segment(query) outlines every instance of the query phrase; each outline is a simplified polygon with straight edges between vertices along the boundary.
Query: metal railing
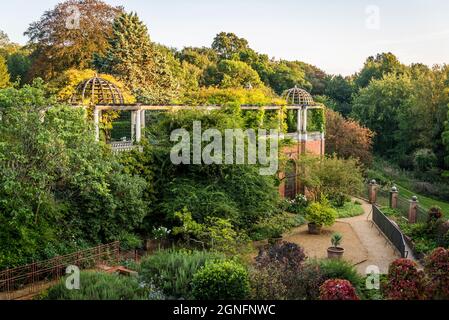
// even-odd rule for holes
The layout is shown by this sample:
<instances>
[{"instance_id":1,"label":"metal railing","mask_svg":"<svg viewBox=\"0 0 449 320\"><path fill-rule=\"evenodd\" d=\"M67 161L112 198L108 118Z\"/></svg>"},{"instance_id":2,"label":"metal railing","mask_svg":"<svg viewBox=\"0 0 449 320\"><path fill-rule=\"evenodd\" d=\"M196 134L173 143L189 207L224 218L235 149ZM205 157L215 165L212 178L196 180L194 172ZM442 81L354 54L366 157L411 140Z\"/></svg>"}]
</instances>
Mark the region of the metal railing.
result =
<instances>
[{"instance_id":1,"label":"metal railing","mask_svg":"<svg viewBox=\"0 0 449 320\"><path fill-rule=\"evenodd\" d=\"M65 275L66 268L71 265L75 265L80 269L86 269L93 268L101 264L112 263L117 263L120 259L120 242L113 242L62 256L58 256L54 258L6 270L0 271L0 300L7 300L16 299L38 293L50 283L59 279Z\"/></svg>"},{"instance_id":2,"label":"metal railing","mask_svg":"<svg viewBox=\"0 0 449 320\"><path fill-rule=\"evenodd\" d=\"M396 224L391 220L384 214L382 212L376 205L373 205L373 220L379 229L400 253L402 258L408 258L408 250L406 250L406 246L404 238L402 233Z\"/></svg>"}]
</instances>

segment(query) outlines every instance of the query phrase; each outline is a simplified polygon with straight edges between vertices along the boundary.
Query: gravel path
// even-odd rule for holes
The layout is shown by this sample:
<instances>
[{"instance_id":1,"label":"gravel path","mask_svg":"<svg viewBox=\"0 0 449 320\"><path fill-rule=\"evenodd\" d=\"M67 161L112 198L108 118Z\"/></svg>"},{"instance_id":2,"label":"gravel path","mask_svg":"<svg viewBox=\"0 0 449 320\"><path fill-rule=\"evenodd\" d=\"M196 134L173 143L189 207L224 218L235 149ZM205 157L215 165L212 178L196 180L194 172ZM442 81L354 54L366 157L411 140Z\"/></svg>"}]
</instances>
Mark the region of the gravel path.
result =
<instances>
[{"instance_id":1,"label":"gravel path","mask_svg":"<svg viewBox=\"0 0 449 320\"><path fill-rule=\"evenodd\" d=\"M364 210L364 214L359 216L349 218L339 219L338 221L346 222L350 224L358 236L361 242L367 251L367 260L357 265L357 270L362 274L366 274L366 267L373 265L378 267L381 273L387 273L389 264L396 259L400 258L400 254L398 252L386 239L378 230L371 220L371 214L372 206L365 201L357 199L361 203Z\"/></svg>"}]
</instances>

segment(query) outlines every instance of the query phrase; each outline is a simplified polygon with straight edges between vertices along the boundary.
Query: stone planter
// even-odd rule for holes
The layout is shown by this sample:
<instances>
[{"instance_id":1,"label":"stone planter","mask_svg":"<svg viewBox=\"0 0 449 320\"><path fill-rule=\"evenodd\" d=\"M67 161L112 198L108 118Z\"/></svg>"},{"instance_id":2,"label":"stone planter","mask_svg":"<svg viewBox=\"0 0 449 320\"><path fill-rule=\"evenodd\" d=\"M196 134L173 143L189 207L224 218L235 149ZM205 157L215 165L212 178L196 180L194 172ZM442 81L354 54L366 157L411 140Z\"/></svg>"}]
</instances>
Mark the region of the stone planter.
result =
<instances>
[{"instance_id":1,"label":"stone planter","mask_svg":"<svg viewBox=\"0 0 449 320\"><path fill-rule=\"evenodd\" d=\"M345 249L340 247L329 247L327 250L329 260L330 259L337 259L337 260L341 259L345 251Z\"/></svg>"},{"instance_id":2,"label":"stone planter","mask_svg":"<svg viewBox=\"0 0 449 320\"><path fill-rule=\"evenodd\" d=\"M322 227L314 223L308 223L308 230L309 234L313 234L318 235L321 233L321 229Z\"/></svg>"}]
</instances>

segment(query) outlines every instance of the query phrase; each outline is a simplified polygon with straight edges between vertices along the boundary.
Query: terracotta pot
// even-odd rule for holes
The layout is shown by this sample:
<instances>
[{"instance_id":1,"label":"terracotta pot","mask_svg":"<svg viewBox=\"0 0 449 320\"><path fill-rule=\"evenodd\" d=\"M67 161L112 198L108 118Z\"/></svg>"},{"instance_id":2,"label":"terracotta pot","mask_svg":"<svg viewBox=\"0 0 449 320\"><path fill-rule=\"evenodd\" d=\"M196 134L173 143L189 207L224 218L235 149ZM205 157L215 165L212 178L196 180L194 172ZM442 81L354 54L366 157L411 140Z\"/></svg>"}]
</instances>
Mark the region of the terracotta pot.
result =
<instances>
[{"instance_id":1,"label":"terracotta pot","mask_svg":"<svg viewBox=\"0 0 449 320\"><path fill-rule=\"evenodd\" d=\"M321 226L318 225L314 223L308 223L308 230L309 234L313 234L317 235L321 233Z\"/></svg>"},{"instance_id":2,"label":"terracotta pot","mask_svg":"<svg viewBox=\"0 0 449 320\"><path fill-rule=\"evenodd\" d=\"M331 259L341 259L345 251L345 249L340 247L329 247L327 250L328 254L328 258Z\"/></svg>"}]
</instances>

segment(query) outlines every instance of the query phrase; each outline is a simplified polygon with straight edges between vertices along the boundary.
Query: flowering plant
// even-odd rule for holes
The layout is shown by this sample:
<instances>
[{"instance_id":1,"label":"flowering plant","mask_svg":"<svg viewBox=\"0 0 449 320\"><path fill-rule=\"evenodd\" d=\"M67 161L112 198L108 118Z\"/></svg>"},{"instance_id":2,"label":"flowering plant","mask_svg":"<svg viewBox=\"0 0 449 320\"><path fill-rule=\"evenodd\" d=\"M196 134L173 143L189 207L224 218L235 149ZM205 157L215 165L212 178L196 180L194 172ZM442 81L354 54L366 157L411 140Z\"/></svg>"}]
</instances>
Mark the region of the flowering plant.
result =
<instances>
[{"instance_id":1,"label":"flowering plant","mask_svg":"<svg viewBox=\"0 0 449 320\"><path fill-rule=\"evenodd\" d=\"M153 228L152 234L154 239L158 240L167 239L171 232L172 231L162 226L158 228Z\"/></svg>"},{"instance_id":2,"label":"flowering plant","mask_svg":"<svg viewBox=\"0 0 449 320\"><path fill-rule=\"evenodd\" d=\"M335 279L329 279L322 284L320 288L320 300L359 300L355 290L351 283L347 280Z\"/></svg>"}]
</instances>

